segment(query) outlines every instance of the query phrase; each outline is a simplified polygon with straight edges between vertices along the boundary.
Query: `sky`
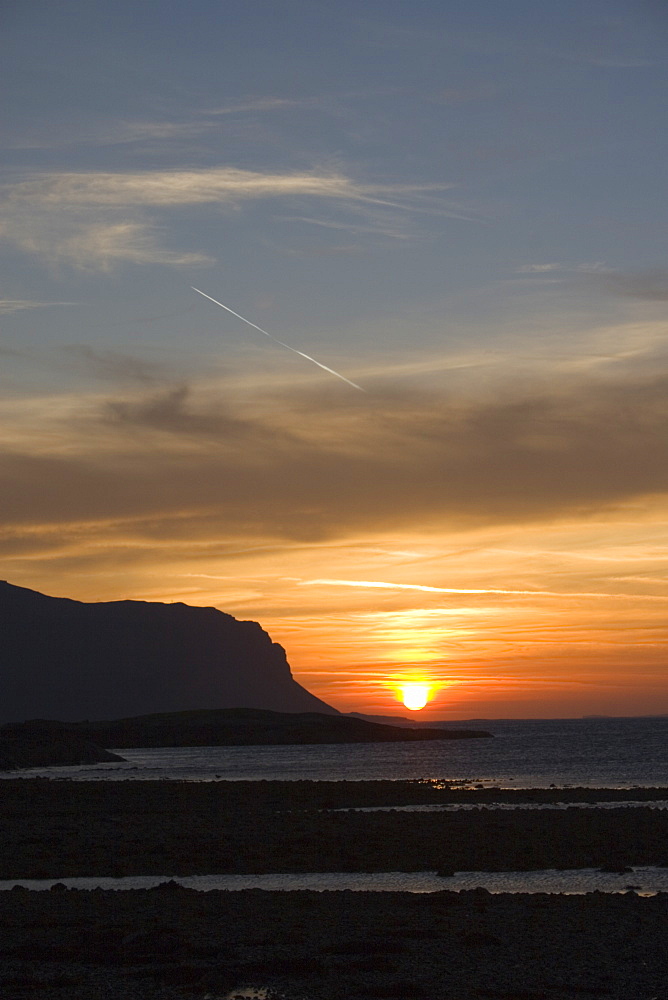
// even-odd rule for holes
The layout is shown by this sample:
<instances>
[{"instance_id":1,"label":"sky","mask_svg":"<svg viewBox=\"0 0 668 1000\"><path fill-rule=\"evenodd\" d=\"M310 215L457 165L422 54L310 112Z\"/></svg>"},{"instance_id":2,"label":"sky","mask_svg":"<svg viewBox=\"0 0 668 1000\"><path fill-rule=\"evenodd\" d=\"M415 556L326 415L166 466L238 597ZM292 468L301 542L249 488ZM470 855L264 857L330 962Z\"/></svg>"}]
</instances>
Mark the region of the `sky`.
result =
<instances>
[{"instance_id":1,"label":"sky","mask_svg":"<svg viewBox=\"0 0 668 1000\"><path fill-rule=\"evenodd\" d=\"M5 162L0 190L0 576L17 585L88 602L127 599L209 605L260 624L285 647L296 680L340 710L406 716L397 689L409 680L430 685L424 720L668 713L667 656L668 612L668 298L665 95L668 91L668 10L659 0L364 0L141 0L6 0L2 7ZM256 325L250 326L192 289L198 289Z\"/></svg>"}]
</instances>

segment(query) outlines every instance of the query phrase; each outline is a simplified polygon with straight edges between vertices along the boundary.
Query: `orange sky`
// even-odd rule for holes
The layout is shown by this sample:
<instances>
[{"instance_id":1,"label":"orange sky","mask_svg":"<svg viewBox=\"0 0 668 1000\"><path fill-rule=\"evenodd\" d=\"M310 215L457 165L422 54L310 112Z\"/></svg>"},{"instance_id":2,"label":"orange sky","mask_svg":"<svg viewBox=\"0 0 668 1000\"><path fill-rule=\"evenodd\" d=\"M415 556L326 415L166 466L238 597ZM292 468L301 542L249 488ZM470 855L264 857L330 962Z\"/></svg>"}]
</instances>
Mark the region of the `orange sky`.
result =
<instances>
[{"instance_id":1,"label":"orange sky","mask_svg":"<svg viewBox=\"0 0 668 1000\"><path fill-rule=\"evenodd\" d=\"M0 541L3 576L11 583L79 600L135 599L213 605L240 618L258 620L285 648L296 679L336 708L378 714L405 712L395 693L401 680L428 681L434 694L421 718L534 717L667 712L666 655L668 632L666 378L651 372L652 358L630 371L578 365L590 348L583 338L581 351L563 371L538 365L532 382L517 378L513 356L496 367L493 380L433 385L425 377L396 389L398 359L354 373L369 389L362 394L318 375L268 372L246 380L237 373L201 373L186 386L43 391L27 388L0 403L3 526ZM637 344L639 330L622 325L613 332L617 343ZM435 357L431 369L440 373L446 361Z\"/></svg>"},{"instance_id":2,"label":"orange sky","mask_svg":"<svg viewBox=\"0 0 668 1000\"><path fill-rule=\"evenodd\" d=\"M343 711L409 715L397 696L401 681L429 682L432 699L419 718L531 717L658 713L667 711L665 672L667 587L660 566L666 533L659 504L647 501L594 518L424 534L406 533L324 542L276 541L247 547L206 539L195 545L172 537L139 543L136 524L68 526L46 554L40 550L47 528L24 528L23 539L34 546L32 554L11 558L11 582L82 600L133 598L216 606L240 618L255 618L286 648L294 676L308 689ZM151 527L143 521L140 529L146 537Z\"/></svg>"},{"instance_id":3,"label":"orange sky","mask_svg":"<svg viewBox=\"0 0 668 1000\"><path fill-rule=\"evenodd\" d=\"M374 368L359 376L370 389L364 395L323 381L315 392L308 375L298 384L268 373L263 380L203 374L186 389L154 387L117 393L23 393L1 403L4 526L0 538L3 574L10 583L85 601L132 599L212 605L243 619L258 620L285 648L296 679L340 710L406 714L396 694L399 683L411 679L430 683L432 698L420 718L534 717L668 712L666 661L668 611L665 394L662 375L552 375L537 391L500 366L492 386L461 386L459 392L394 386L396 360L387 371Z\"/></svg>"},{"instance_id":4,"label":"orange sky","mask_svg":"<svg viewBox=\"0 0 668 1000\"><path fill-rule=\"evenodd\" d=\"M466 533L442 537L381 539L358 546L294 555L292 568L304 566L305 575L298 579L277 579L268 599L280 602L279 614L257 612L272 636L286 647L295 675L313 692L342 709L379 713L407 712L397 701L397 683L406 680L426 681L432 685L432 699L420 718L514 717L595 714L639 714L666 711L666 611L668 592L657 570L657 527L649 509L645 525L634 527L646 544L629 545L628 514L586 524L585 539L581 525L568 524ZM332 577L306 576L313 563L335 567Z\"/></svg>"}]
</instances>

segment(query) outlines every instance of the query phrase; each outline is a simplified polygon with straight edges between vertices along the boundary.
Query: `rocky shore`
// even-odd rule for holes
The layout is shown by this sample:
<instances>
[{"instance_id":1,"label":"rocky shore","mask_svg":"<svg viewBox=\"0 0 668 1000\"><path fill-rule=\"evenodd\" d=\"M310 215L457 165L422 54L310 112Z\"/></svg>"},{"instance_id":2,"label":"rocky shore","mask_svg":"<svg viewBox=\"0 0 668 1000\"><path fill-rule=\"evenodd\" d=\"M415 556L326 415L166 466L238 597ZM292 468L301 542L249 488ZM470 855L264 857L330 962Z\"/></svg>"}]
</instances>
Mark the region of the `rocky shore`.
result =
<instances>
[{"instance_id":1,"label":"rocky shore","mask_svg":"<svg viewBox=\"0 0 668 1000\"><path fill-rule=\"evenodd\" d=\"M590 893L584 896L492 895L482 889L460 893L265 892L257 890L200 893L168 883L154 890L85 892L57 887L44 893L18 889L0 894L0 996L103 1000L222 1000L245 987L265 988L284 1000L410 1000L423 997L432 1000L582 1000L583 996L623 1000L668 1000L668 896ZM651 797L668 799L668 789L647 790L647 806L610 810L423 812L335 812L343 805L393 805L452 797L474 799L489 792L415 782L291 783L74 782L19 779L0 783L1 878L58 877L81 874L193 874L206 872L427 870L439 867L468 870L655 864L667 861L668 812L651 809ZM539 790L511 795L578 797L604 798L600 790ZM643 793L637 790L606 792L631 799Z\"/></svg>"},{"instance_id":2,"label":"rocky shore","mask_svg":"<svg viewBox=\"0 0 668 1000\"><path fill-rule=\"evenodd\" d=\"M43 878L100 875L243 873L321 871L517 870L665 864L668 860L668 811L651 809L651 803L615 810L568 808L558 811L504 811L485 809L457 812L351 811L341 807L485 800L495 796L491 790L448 789L417 782L153 782L149 781L79 782L21 779L1 782L0 816L3 832L3 849L0 853L0 878ZM598 790L510 791L516 801L554 798L597 801ZM623 792L611 790L609 794L630 798L642 791ZM668 789L651 791L655 798L668 798Z\"/></svg>"},{"instance_id":3,"label":"rocky shore","mask_svg":"<svg viewBox=\"0 0 668 1000\"><path fill-rule=\"evenodd\" d=\"M161 889L134 892L20 891L0 894L0 922L3 926L0 989L6 997L162 1000L224 998L246 987L271 987L273 996L294 1000L414 1000L549 1000L582 1000L586 997L635 1000L666 997L666 942L668 935L668 897L591 894L585 896L491 895L484 891L414 895L399 893L269 893L256 890L237 893L200 893L167 885Z\"/></svg>"}]
</instances>

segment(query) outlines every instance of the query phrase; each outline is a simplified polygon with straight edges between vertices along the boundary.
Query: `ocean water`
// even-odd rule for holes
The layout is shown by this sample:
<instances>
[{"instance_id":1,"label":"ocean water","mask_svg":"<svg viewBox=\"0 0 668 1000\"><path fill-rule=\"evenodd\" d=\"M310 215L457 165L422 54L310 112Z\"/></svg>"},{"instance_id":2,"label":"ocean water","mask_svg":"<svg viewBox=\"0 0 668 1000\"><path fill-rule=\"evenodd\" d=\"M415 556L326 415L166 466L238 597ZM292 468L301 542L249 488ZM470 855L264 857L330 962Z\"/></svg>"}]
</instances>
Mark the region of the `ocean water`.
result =
<instances>
[{"instance_id":1,"label":"ocean water","mask_svg":"<svg viewBox=\"0 0 668 1000\"><path fill-rule=\"evenodd\" d=\"M65 768L40 768L19 772L22 777L46 776L53 779L98 780L291 780L440 779L511 788L586 786L630 789L623 801L601 804L605 808L625 808L634 802L633 787L668 787L668 718L544 720L479 720L468 727L492 731L494 739L435 742L290 746L117 749L126 762ZM440 878L433 872L342 873L338 872L259 875L220 875L174 878L183 885L205 891L213 889L331 890L432 892L444 889L460 891L482 886L492 892L636 892L646 894L668 891L668 868L638 868L621 876L594 870L514 872L458 872L453 878ZM15 880L28 888L47 889L55 880L76 888L148 888L174 876L122 878L58 879L49 880ZM498 804L496 808L566 808L563 804ZM665 808L668 804L662 795L646 807ZM16 881L0 882L0 890L10 890ZM473 804L458 804L444 808L482 808ZM17 772L3 772L0 778L16 777Z\"/></svg>"},{"instance_id":2,"label":"ocean water","mask_svg":"<svg viewBox=\"0 0 668 1000\"><path fill-rule=\"evenodd\" d=\"M649 718L606 718L555 720L479 720L467 723L452 723L453 728L485 729L493 734L493 739L401 743L286 746L116 749L127 761L123 763L60 768L39 768L20 771L21 777L42 776L57 778L123 780L172 779L200 781L221 780L287 780L444 779L514 788L563 786L630 788L668 785L668 716ZM0 777L16 777L16 772L1 772Z\"/></svg>"},{"instance_id":3,"label":"ocean water","mask_svg":"<svg viewBox=\"0 0 668 1000\"><path fill-rule=\"evenodd\" d=\"M482 887L493 893L540 893L635 892L639 895L652 895L658 892L668 892L668 867L639 866L622 874L605 873L593 868L565 870L552 869L515 872L456 872L453 876L441 877L435 871L360 873L339 872L285 873L250 875L146 876L110 877L78 877L58 879L25 879L0 881L0 891L11 890L16 884L31 890L48 890L58 882L69 888L84 890L103 889L120 890L150 889L169 881L200 891L261 889L267 891L354 891L431 893L445 890L462 892Z\"/></svg>"},{"instance_id":4,"label":"ocean water","mask_svg":"<svg viewBox=\"0 0 668 1000\"><path fill-rule=\"evenodd\" d=\"M668 799L648 799L635 801L631 798L622 800L582 802L557 802L553 803L537 802L501 802L437 804L424 804L354 807L338 807L331 811L374 812L404 811L409 812L468 812L492 809L498 811L563 811L575 809L589 810L594 809L611 810L629 808L648 808L662 810L668 809Z\"/></svg>"}]
</instances>

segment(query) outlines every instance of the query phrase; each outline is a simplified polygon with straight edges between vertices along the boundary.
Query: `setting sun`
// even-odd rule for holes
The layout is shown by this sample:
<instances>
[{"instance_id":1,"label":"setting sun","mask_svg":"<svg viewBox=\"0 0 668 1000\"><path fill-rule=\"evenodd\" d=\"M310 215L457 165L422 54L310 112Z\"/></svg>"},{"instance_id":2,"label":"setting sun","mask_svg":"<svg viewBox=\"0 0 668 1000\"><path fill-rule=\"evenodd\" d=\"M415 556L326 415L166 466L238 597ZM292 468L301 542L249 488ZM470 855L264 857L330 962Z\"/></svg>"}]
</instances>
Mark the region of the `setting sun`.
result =
<instances>
[{"instance_id":1,"label":"setting sun","mask_svg":"<svg viewBox=\"0 0 668 1000\"><path fill-rule=\"evenodd\" d=\"M425 707L429 698L429 689L428 685L420 683L408 683L403 685L401 690L403 703L409 710L416 711Z\"/></svg>"}]
</instances>

